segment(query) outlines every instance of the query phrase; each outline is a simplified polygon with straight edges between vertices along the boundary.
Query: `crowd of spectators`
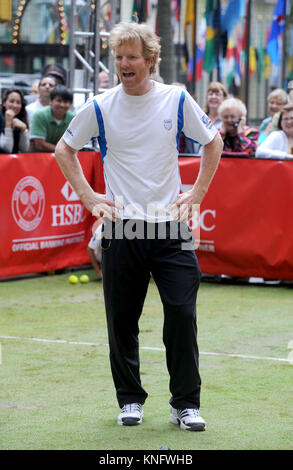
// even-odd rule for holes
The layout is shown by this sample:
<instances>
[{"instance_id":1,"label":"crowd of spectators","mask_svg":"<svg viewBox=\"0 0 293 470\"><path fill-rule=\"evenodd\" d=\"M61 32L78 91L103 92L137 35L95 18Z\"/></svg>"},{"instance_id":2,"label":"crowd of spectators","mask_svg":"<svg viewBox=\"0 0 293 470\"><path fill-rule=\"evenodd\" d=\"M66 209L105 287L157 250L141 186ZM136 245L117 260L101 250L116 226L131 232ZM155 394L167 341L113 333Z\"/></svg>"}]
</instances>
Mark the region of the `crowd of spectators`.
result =
<instances>
[{"instance_id":1,"label":"crowd of spectators","mask_svg":"<svg viewBox=\"0 0 293 470\"><path fill-rule=\"evenodd\" d=\"M15 88L7 89L2 97L2 103L0 111L0 153L52 152L54 152L56 144L65 131L74 115L71 109L73 101L73 93L64 85L59 84L54 75L46 74L40 78L38 82L33 83L30 95L30 103L28 105L23 93L20 89Z\"/></svg>"},{"instance_id":2,"label":"crowd of spectators","mask_svg":"<svg viewBox=\"0 0 293 470\"><path fill-rule=\"evenodd\" d=\"M29 95L25 96L20 89L14 88L6 90L2 97L2 105L0 111L0 153L54 152L57 143L64 133L78 108L73 109L73 92L66 87L66 71L60 66L50 65L44 68L41 78L33 82ZM224 142L223 154L234 154L252 157L269 158L293 159L293 83L289 84L287 92L279 87L268 94L267 101L267 108L268 117L265 117L258 128L249 126L247 122L247 110L245 104L239 99L229 95L224 85L214 80L208 86L204 108L208 120L216 127ZM88 254L99 281L102 277L100 258L100 226L92 237L88 246ZM179 153L201 156L201 146L196 142L187 140L182 133L179 140ZM105 91L109 86L109 75L103 71L99 74L99 92ZM186 85L177 82L172 84L179 86L186 90ZM157 81L162 81L161 77L157 76L152 78Z\"/></svg>"},{"instance_id":3,"label":"crowd of spectators","mask_svg":"<svg viewBox=\"0 0 293 470\"><path fill-rule=\"evenodd\" d=\"M73 92L66 87L67 73L62 66L51 64L44 67L42 77L38 80L33 82L29 95L24 96L21 90L16 88L6 90L2 98L2 105L0 111L0 153L54 152L56 144L63 134L78 108L73 110ZM247 112L245 104L240 99L229 95L227 90L221 82L213 81L208 85L205 103L203 108L207 116L220 133L224 143L224 153L236 154L240 153L244 156L266 158L293 158L293 151L292 134L293 130L292 111L290 107L293 103L293 85L288 86L287 93L284 89L277 88L270 92L267 98L267 115L258 127L250 127L247 122ZM190 141L181 134L179 142L179 153L201 156L201 146L196 142ZM99 92L105 91L109 86L109 75L102 70L99 77ZM173 83L186 89L184 83ZM162 81L161 77L152 77L156 80Z\"/></svg>"},{"instance_id":4,"label":"crowd of spectators","mask_svg":"<svg viewBox=\"0 0 293 470\"><path fill-rule=\"evenodd\" d=\"M61 65L50 64L43 69L41 78L32 83L29 94L24 95L23 91L17 88L12 88L3 92L0 110L0 153L16 153L39 152L39 153L54 152L57 143L64 133L73 117L78 112L79 106L73 107L73 92L66 85L67 76L66 71ZM107 73L103 71L99 73L99 92L105 91L109 86L109 77ZM114 85L118 82L114 80Z\"/></svg>"},{"instance_id":5,"label":"crowd of spectators","mask_svg":"<svg viewBox=\"0 0 293 470\"><path fill-rule=\"evenodd\" d=\"M292 117L293 93L293 83L289 84L287 92L285 90L278 88L270 92L267 98L268 112L269 116L264 118L259 126L250 126L247 122L247 110L245 105L242 100L229 95L223 84L219 82L211 82L207 90L206 101L204 106L204 110L210 120L218 130L223 140L224 145L223 154L228 154L240 156L263 158L284 158L289 159L293 158L293 121ZM195 142L190 143L184 136L180 136L180 145L179 150L181 154L193 154L197 156L201 156L201 146Z\"/></svg>"}]
</instances>

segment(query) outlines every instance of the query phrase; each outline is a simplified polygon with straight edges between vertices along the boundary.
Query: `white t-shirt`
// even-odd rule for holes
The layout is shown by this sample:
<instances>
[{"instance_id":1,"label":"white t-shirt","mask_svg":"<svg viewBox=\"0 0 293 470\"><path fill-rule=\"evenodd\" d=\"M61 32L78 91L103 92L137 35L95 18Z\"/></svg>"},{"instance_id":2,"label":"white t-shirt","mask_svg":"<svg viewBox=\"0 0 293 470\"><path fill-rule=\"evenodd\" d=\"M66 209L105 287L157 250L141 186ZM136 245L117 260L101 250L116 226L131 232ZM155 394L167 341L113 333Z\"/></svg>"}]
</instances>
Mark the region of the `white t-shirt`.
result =
<instances>
[{"instance_id":1,"label":"white t-shirt","mask_svg":"<svg viewBox=\"0 0 293 470\"><path fill-rule=\"evenodd\" d=\"M147 93L140 96L133 96L125 93L121 84L89 100L79 111L70 124L63 137L67 144L77 150L81 148L93 137L98 137L104 168L107 199L121 201L124 208L123 217L157 221L171 220L170 214L166 214L166 208L177 199L181 186L178 161L179 136L182 131L190 139L205 145L213 139L217 132L210 120L189 94L180 87L153 82L153 88Z\"/></svg>"},{"instance_id":2,"label":"white t-shirt","mask_svg":"<svg viewBox=\"0 0 293 470\"><path fill-rule=\"evenodd\" d=\"M32 118L35 112L44 107L41 103L39 99L36 100L26 106L27 115L28 115L29 124L31 125Z\"/></svg>"},{"instance_id":3,"label":"white t-shirt","mask_svg":"<svg viewBox=\"0 0 293 470\"><path fill-rule=\"evenodd\" d=\"M265 158L285 158L288 153L290 153L289 148L289 144L288 139L286 135L283 130L277 130L279 131L274 131L270 133L266 139L257 148L255 156Z\"/></svg>"}]
</instances>

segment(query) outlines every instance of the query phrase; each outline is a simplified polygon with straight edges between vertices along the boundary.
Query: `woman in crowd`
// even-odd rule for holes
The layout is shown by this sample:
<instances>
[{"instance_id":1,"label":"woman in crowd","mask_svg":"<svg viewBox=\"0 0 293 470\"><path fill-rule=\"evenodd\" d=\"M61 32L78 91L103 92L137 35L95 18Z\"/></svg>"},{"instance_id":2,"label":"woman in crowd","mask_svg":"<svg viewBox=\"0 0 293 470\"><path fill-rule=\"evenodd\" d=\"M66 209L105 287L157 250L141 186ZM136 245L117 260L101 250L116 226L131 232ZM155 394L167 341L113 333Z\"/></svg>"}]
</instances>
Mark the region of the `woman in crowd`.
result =
<instances>
[{"instance_id":1,"label":"woman in crowd","mask_svg":"<svg viewBox=\"0 0 293 470\"><path fill-rule=\"evenodd\" d=\"M268 106L268 111L270 116L264 119L261 124L259 128L260 133L258 141L259 146L267 137L274 130L273 123L273 118L276 113L280 113L285 105L288 103L288 96L286 92L281 88L277 88L270 93L267 98Z\"/></svg>"},{"instance_id":2,"label":"woman in crowd","mask_svg":"<svg viewBox=\"0 0 293 470\"><path fill-rule=\"evenodd\" d=\"M206 103L204 107L204 110L209 118L210 118L215 127L220 131L221 125L221 121L218 110L223 101L227 98L228 94L226 88L219 82L215 81L210 83L207 90Z\"/></svg>"},{"instance_id":3,"label":"woman in crowd","mask_svg":"<svg viewBox=\"0 0 293 470\"><path fill-rule=\"evenodd\" d=\"M220 133L224 143L224 152L244 152L250 156L254 154L257 147L257 142L259 135L258 129L252 128L246 125L246 118L247 112L245 104L240 100L236 98L228 98L219 106L219 115L222 122Z\"/></svg>"},{"instance_id":4,"label":"woman in crowd","mask_svg":"<svg viewBox=\"0 0 293 470\"><path fill-rule=\"evenodd\" d=\"M270 134L257 149L256 153L256 157L271 158L293 158L293 103L285 105L280 115L278 125L278 130L270 133Z\"/></svg>"},{"instance_id":5,"label":"woman in crowd","mask_svg":"<svg viewBox=\"0 0 293 470\"><path fill-rule=\"evenodd\" d=\"M219 116L218 111L219 107L223 101L227 98L228 94L226 88L219 82L214 81L210 83L207 90L206 101L204 108L204 110L207 115L217 129L220 130L222 121ZM201 156L202 150L202 146L198 143L189 141L181 134L180 139L179 153L190 153L197 156ZM174 83L180 86L183 84ZM185 85L182 86L186 89Z\"/></svg>"},{"instance_id":6,"label":"woman in crowd","mask_svg":"<svg viewBox=\"0 0 293 470\"><path fill-rule=\"evenodd\" d=\"M0 121L0 153L9 153L28 152L30 143L29 140L28 122L27 115L25 108L26 103L21 91L17 89L10 89L5 92L2 102L2 108L0 112L1 116Z\"/></svg>"}]
</instances>

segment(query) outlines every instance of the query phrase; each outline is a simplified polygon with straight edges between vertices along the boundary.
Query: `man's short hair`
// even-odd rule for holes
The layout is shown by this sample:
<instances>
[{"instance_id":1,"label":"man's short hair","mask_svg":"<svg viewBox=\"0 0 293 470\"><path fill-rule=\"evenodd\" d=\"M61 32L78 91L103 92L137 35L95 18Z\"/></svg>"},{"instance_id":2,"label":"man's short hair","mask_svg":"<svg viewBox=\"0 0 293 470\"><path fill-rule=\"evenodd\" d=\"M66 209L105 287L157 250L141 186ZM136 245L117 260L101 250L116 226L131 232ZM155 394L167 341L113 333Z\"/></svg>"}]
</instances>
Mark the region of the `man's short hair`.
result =
<instances>
[{"instance_id":1,"label":"man's short hair","mask_svg":"<svg viewBox=\"0 0 293 470\"><path fill-rule=\"evenodd\" d=\"M115 50L122 45L130 43L138 40L142 42L142 47L143 55L146 60L154 59L154 63L150 69L150 74L155 73L158 65L161 47L159 43L159 39L153 30L150 26L144 23L133 23L121 22L112 29L110 33L109 44L112 51L115 55Z\"/></svg>"},{"instance_id":2,"label":"man's short hair","mask_svg":"<svg viewBox=\"0 0 293 470\"><path fill-rule=\"evenodd\" d=\"M56 97L60 97L65 101L69 101L71 104L73 101L73 93L66 87L62 85L57 85L52 91L50 95L50 99L52 100Z\"/></svg>"}]
</instances>

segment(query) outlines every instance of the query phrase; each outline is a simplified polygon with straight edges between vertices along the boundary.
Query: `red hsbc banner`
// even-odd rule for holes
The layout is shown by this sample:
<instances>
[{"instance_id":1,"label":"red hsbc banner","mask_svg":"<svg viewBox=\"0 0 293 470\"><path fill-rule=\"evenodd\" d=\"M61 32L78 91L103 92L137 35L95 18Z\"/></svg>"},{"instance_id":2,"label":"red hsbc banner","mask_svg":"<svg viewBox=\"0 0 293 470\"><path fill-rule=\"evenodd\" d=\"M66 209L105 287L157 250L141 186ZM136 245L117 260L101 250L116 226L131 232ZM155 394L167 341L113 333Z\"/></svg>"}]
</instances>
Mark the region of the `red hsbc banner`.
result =
<instances>
[{"instance_id":1,"label":"red hsbc banner","mask_svg":"<svg viewBox=\"0 0 293 470\"><path fill-rule=\"evenodd\" d=\"M0 187L0 215L1 219L0 230L0 277L16 276L20 274L40 272L59 269L69 266L76 266L90 263L86 248L91 235L93 219L69 184L65 179L57 163L53 154L36 154L0 155L0 172L2 176L2 183ZM100 155L95 152L79 152L78 157L86 177L90 184L100 190L104 190L101 168L98 163Z\"/></svg>"},{"instance_id":2,"label":"red hsbc banner","mask_svg":"<svg viewBox=\"0 0 293 470\"><path fill-rule=\"evenodd\" d=\"M289 161L266 160L243 158L222 158L218 169L200 209L198 221L200 228L200 240L197 252L202 272L212 274L223 274L240 277L261 277L269 279L293 280L293 220L292 216L293 196L293 163ZM30 273L41 272L90 263L86 248L90 237L94 220L65 179L53 154L0 155L0 167L2 182L0 189L0 277L7 277ZM100 155L95 152L79 152L78 156L87 179L96 192L104 192L103 170ZM200 158L181 157L178 162L184 191L194 183L200 167Z\"/></svg>"},{"instance_id":3,"label":"red hsbc banner","mask_svg":"<svg viewBox=\"0 0 293 470\"><path fill-rule=\"evenodd\" d=\"M213 274L223 274L240 277L261 277L269 279L293 280L293 219L292 215L293 197L293 162L289 161L236 158L222 158L218 169L200 209L200 242L197 253L202 272ZM200 164L200 158L180 158L180 171L184 190L188 189L194 182L198 173Z\"/></svg>"}]
</instances>

